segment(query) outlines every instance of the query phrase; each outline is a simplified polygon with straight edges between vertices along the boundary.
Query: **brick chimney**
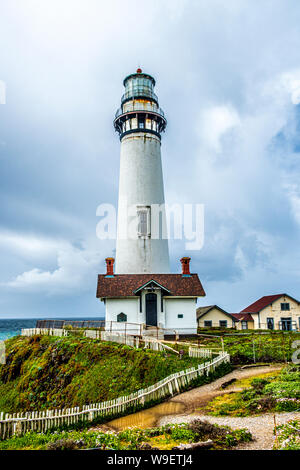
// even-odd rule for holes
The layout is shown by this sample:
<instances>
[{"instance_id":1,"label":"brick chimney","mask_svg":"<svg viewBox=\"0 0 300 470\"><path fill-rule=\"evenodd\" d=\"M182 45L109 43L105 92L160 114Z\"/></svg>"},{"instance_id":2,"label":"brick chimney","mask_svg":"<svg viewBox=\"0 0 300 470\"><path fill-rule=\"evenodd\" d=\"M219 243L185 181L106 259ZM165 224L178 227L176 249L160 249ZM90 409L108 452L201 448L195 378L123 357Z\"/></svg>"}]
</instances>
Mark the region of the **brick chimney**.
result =
<instances>
[{"instance_id":1,"label":"brick chimney","mask_svg":"<svg viewBox=\"0 0 300 470\"><path fill-rule=\"evenodd\" d=\"M107 270L106 275L107 276L113 277L114 275L114 271L113 266L114 268L114 263L115 259L113 258L106 258L106 266Z\"/></svg>"},{"instance_id":2,"label":"brick chimney","mask_svg":"<svg viewBox=\"0 0 300 470\"><path fill-rule=\"evenodd\" d=\"M191 275L190 270L190 262L191 258L189 257L184 257L180 259L182 266L182 275L185 276L189 276Z\"/></svg>"}]
</instances>

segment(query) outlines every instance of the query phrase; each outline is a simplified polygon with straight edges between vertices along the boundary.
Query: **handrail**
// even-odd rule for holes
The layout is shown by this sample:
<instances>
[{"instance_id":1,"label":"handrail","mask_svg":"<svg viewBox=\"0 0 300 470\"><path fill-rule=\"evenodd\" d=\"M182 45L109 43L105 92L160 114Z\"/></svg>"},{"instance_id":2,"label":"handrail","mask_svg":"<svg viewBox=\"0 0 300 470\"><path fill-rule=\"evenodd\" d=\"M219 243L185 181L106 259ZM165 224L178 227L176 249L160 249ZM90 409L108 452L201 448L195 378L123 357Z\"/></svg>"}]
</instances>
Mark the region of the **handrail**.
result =
<instances>
[{"instance_id":1,"label":"handrail","mask_svg":"<svg viewBox=\"0 0 300 470\"><path fill-rule=\"evenodd\" d=\"M130 114L134 114L136 112L141 112L150 114L154 114L163 117L165 120L165 115L162 109L161 108L153 109L148 109L141 106L142 107L134 107L134 109L128 109L125 111L123 111L122 107L119 108L115 114L115 119L116 119L121 116Z\"/></svg>"}]
</instances>

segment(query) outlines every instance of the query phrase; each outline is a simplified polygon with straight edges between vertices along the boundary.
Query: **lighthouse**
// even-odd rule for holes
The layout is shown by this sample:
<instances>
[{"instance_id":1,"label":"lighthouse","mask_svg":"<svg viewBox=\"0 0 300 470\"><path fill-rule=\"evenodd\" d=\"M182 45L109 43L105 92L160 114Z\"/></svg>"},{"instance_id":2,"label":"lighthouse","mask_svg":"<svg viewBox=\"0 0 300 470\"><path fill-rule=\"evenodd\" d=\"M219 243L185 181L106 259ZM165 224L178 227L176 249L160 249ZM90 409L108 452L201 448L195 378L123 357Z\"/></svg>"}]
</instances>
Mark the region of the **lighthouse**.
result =
<instances>
[{"instance_id":1,"label":"lighthouse","mask_svg":"<svg viewBox=\"0 0 300 470\"><path fill-rule=\"evenodd\" d=\"M196 334L197 330L196 309L197 299L206 295L197 274L190 272L190 257L181 257L181 273L170 273L168 238L166 231L166 217L161 152L161 137L166 128L167 122L154 90L155 86L155 79L138 68L136 73L128 75L123 82L125 88L120 107L116 113L113 126L119 135L121 147L116 252L116 260L112 257L106 258L106 274L98 274L97 292L96 296L105 303L106 330L121 332L125 330L127 334L152 335L161 338L176 334L188 336Z\"/></svg>"},{"instance_id":2,"label":"lighthouse","mask_svg":"<svg viewBox=\"0 0 300 470\"><path fill-rule=\"evenodd\" d=\"M153 77L137 69L136 73L127 76L123 82L125 90L121 100L121 106L115 115L114 126L120 137L121 147L118 210L117 242L116 247L116 273L121 274L170 273L168 243L166 228L166 218L161 153L161 135L165 130L167 124L163 111L159 108L158 96L154 93L155 81Z\"/></svg>"}]
</instances>

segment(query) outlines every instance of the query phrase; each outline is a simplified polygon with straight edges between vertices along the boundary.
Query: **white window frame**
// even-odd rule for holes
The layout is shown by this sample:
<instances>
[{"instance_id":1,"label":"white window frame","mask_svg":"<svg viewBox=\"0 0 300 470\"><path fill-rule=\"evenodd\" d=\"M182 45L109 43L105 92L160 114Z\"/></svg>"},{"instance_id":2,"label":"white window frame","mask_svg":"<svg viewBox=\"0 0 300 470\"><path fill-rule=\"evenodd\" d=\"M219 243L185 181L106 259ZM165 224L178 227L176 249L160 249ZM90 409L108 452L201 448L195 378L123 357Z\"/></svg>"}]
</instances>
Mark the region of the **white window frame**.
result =
<instances>
[{"instance_id":1,"label":"white window frame","mask_svg":"<svg viewBox=\"0 0 300 470\"><path fill-rule=\"evenodd\" d=\"M137 206L138 227L138 237L141 238L150 238L151 236L151 210L150 206ZM140 223L140 215L141 213L146 214L146 230L142 232L141 230Z\"/></svg>"}]
</instances>

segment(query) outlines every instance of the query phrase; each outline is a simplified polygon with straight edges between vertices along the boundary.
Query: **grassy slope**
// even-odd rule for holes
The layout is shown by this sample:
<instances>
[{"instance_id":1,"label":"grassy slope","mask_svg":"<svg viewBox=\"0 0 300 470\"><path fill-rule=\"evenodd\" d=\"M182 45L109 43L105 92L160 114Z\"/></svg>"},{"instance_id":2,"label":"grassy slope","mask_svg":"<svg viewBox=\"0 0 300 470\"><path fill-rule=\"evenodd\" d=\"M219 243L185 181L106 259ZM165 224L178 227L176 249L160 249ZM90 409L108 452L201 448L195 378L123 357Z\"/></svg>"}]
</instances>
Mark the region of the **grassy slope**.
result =
<instances>
[{"instance_id":1,"label":"grassy slope","mask_svg":"<svg viewBox=\"0 0 300 470\"><path fill-rule=\"evenodd\" d=\"M154 383L173 373L198 364L202 360L185 357L181 360L171 353L166 357L161 353L130 348L126 346L74 337L58 338L42 336L28 337L15 337L6 342L7 361L5 365L0 366L0 411L11 412L79 406L84 404L103 401L131 393Z\"/></svg>"}]
</instances>

